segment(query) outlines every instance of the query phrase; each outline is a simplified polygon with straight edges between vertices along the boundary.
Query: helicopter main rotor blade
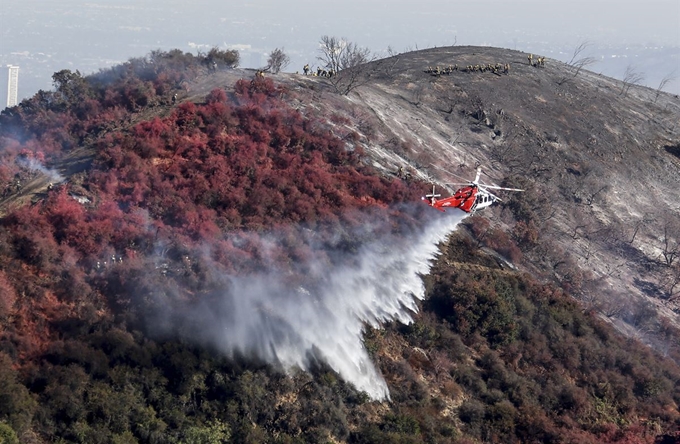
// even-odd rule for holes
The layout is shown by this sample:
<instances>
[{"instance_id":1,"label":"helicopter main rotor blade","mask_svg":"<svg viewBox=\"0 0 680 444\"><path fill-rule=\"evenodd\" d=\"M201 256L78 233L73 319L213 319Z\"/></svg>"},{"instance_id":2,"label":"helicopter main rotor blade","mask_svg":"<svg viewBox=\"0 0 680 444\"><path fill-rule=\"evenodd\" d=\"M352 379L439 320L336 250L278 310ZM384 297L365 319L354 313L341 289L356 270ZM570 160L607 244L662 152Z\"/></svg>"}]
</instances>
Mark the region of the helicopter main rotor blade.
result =
<instances>
[{"instance_id":1,"label":"helicopter main rotor blade","mask_svg":"<svg viewBox=\"0 0 680 444\"><path fill-rule=\"evenodd\" d=\"M434 164L430 164L433 166L436 168L437 168L444 172L462 180L468 180L466 179L439 166ZM471 182L469 181L465 184L470 184Z\"/></svg>"},{"instance_id":2,"label":"helicopter main rotor blade","mask_svg":"<svg viewBox=\"0 0 680 444\"><path fill-rule=\"evenodd\" d=\"M499 197L494 194L487 191L484 191L498 201L502 201L503 200L499 198Z\"/></svg>"},{"instance_id":3,"label":"helicopter main rotor blade","mask_svg":"<svg viewBox=\"0 0 680 444\"><path fill-rule=\"evenodd\" d=\"M480 185L480 187L485 188L495 189L511 191L515 191L522 192L526 190L521 189L509 188L496 186L488 185Z\"/></svg>"},{"instance_id":4,"label":"helicopter main rotor blade","mask_svg":"<svg viewBox=\"0 0 680 444\"><path fill-rule=\"evenodd\" d=\"M474 184L478 184L480 183L480 179L482 170L481 169L481 165L477 167L476 175L474 180L473 182Z\"/></svg>"},{"instance_id":5,"label":"helicopter main rotor blade","mask_svg":"<svg viewBox=\"0 0 680 444\"><path fill-rule=\"evenodd\" d=\"M470 181L463 183L445 183L445 185L456 186L477 186L481 189L486 188L502 190L511 191L522 192L526 190L521 189L502 187L494 185L487 185L480 181L480 178L482 174L482 170L481 166L477 167L476 176L474 181ZM437 165L431 164L433 166L457 178L465 180L465 179ZM499 201L500 199L495 196Z\"/></svg>"}]
</instances>

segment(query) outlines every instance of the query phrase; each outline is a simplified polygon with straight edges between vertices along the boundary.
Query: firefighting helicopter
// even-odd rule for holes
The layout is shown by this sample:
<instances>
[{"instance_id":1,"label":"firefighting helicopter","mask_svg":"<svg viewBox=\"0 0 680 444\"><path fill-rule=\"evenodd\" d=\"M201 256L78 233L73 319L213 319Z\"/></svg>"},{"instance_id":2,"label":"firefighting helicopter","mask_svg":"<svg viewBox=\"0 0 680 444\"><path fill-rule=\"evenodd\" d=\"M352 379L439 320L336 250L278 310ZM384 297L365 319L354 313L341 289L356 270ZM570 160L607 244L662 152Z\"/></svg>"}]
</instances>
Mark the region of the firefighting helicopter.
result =
<instances>
[{"instance_id":1,"label":"firefighting helicopter","mask_svg":"<svg viewBox=\"0 0 680 444\"><path fill-rule=\"evenodd\" d=\"M498 201L502 201L499 197L488 191L488 189L522 192L522 189L508 188L491 185L487 185L480 183L481 167L478 167L474 181L465 184L461 183L458 184L454 183L447 185L462 186L451 196L446 198L440 199L441 195L435 192L435 186L433 185L432 193L420 198L430 206L440 211L444 212L446 208L457 208L469 214L487 207Z\"/></svg>"}]
</instances>

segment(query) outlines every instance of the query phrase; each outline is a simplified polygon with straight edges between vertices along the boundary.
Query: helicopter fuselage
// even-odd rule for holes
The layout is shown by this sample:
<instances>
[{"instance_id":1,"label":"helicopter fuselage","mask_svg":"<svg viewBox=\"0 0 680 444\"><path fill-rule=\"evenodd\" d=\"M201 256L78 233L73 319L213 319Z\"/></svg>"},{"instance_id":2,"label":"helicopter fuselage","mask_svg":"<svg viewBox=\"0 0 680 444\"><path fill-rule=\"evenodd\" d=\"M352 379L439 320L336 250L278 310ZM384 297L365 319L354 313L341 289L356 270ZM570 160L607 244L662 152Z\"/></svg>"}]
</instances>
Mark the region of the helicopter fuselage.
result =
<instances>
[{"instance_id":1,"label":"helicopter fuselage","mask_svg":"<svg viewBox=\"0 0 680 444\"><path fill-rule=\"evenodd\" d=\"M477 186L471 185L459 189L450 197L439 199L433 196L428 199L424 198L430 206L444 212L448 208L457 208L468 213L490 206L496 199L491 195L480 190Z\"/></svg>"}]
</instances>

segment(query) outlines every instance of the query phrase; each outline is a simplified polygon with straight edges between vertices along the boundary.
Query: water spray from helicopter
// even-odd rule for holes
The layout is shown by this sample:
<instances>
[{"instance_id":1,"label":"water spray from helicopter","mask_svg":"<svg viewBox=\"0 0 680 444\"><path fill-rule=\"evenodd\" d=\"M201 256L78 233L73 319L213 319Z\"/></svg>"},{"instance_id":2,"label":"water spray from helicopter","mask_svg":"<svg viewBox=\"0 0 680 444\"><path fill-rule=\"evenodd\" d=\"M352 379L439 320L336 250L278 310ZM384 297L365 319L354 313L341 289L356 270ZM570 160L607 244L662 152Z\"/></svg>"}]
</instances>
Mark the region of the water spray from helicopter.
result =
<instances>
[{"instance_id":1,"label":"water spray from helicopter","mask_svg":"<svg viewBox=\"0 0 680 444\"><path fill-rule=\"evenodd\" d=\"M315 253L306 262L298 265L297 270L304 270L302 280L274 268L237 276L219 274L219 290L213 297L171 313L172 323L190 324L190 338L211 345L228 356L249 356L288 370L296 369L309 370L318 359L324 362L344 379L376 400L389 399L388 388L378 369L374 366L363 344L362 333L366 324L377 328L384 322L395 320L409 324L417 308L416 300L425 297L421 275L427 273L441 241L457 226L466 215L458 211L441 214L421 205L410 210L419 223L394 229L395 221L391 219L367 220L359 226L345 227L346 233L362 240L350 252L327 240L319 244L310 243ZM275 234L262 242L277 242ZM308 235L300 229L301 238ZM334 260L322 260L331 256Z\"/></svg>"}]
</instances>

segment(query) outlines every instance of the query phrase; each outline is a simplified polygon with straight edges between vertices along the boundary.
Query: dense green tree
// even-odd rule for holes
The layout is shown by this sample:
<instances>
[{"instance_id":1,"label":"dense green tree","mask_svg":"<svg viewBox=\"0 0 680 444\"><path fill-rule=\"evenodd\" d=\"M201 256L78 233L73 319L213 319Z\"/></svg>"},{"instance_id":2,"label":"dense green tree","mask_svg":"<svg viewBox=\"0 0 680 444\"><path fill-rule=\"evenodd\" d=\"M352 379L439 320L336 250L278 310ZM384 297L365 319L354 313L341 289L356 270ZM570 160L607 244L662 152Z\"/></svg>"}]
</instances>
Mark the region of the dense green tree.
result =
<instances>
[{"instance_id":1,"label":"dense green tree","mask_svg":"<svg viewBox=\"0 0 680 444\"><path fill-rule=\"evenodd\" d=\"M5 353L0 352L0 432L2 429L7 436L11 436L11 431L20 433L28 429L31 425L37 405L35 400L27 389L22 383L13 367L14 363Z\"/></svg>"}]
</instances>

